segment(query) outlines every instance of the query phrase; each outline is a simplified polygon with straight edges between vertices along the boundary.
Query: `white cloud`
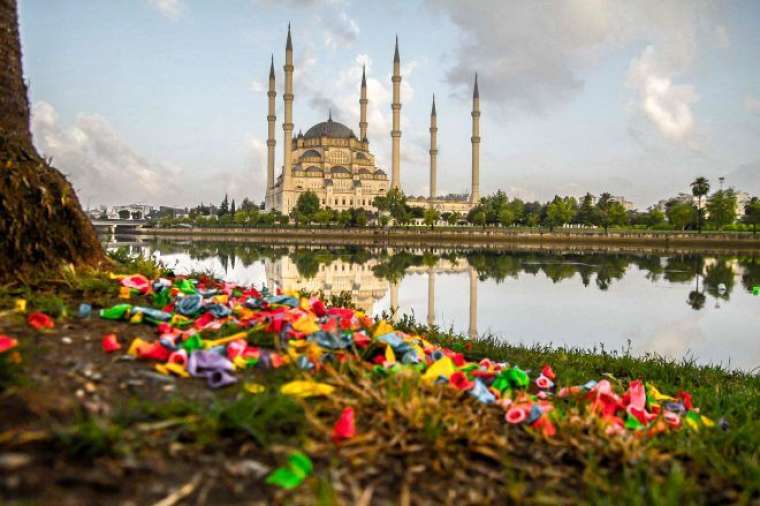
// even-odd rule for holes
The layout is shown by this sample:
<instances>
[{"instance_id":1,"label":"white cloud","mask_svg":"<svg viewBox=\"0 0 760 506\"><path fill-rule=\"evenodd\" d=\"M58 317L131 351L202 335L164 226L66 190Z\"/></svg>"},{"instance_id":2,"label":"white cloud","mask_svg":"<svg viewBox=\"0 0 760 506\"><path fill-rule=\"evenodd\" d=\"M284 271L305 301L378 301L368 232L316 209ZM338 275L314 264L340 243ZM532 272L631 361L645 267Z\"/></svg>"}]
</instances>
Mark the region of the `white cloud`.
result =
<instances>
[{"instance_id":1,"label":"white cloud","mask_svg":"<svg viewBox=\"0 0 760 506\"><path fill-rule=\"evenodd\" d=\"M175 20L181 15L185 8L184 0L148 0L148 3L154 8L158 10L161 14L170 19Z\"/></svg>"},{"instance_id":2,"label":"white cloud","mask_svg":"<svg viewBox=\"0 0 760 506\"><path fill-rule=\"evenodd\" d=\"M262 81L258 80L253 80L250 82L249 89L250 91L256 94L264 93L266 89Z\"/></svg>"},{"instance_id":3,"label":"white cloud","mask_svg":"<svg viewBox=\"0 0 760 506\"><path fill-rule=\"evenodd\" d=\"M325 46L330 48L347 47L351 46L358 38L360 31L358 24L344 11L333 14L329 14L326 18L317 17L317 24L321 26L325 34Z\"/></svg>"},{"instance_id":4,"label":"white cloud","mask_svg":"<svg viewBox=\"0 0 760 506\"><path fill-rule=\"evenodd\" d=\"M651 123L655 125L661 134L672 141L691 140L695 127L695 122L692 106L699 98L693 85L677 84L672 83L672 71L659 59L654 47L650 45L646 47L639 57L634 59L629 68L628 85L637 90L639 97L638 106Z\"/></svg>"},{"instance_id":5,"label":"white cloud","mask_svg":"<svg viewBox=\"0 0 760 506\"><path fill-rule=\"evenodd\" d=\"M748 112L753 113L760 114L760 98L751 95L747 95L744 100L744 104L745 108Z\"/></svg>"},{"instance_id":6,"label":"white cloud","mask_svg":"<svg viewBox=\"0 0 760 506\"><path fill-rule=\"evenodd\" d=\"M478 72L481 80L481 99L503 107L527 110L531 112L544 111L575 99L584 89L586 73L604 57L634 42L644 41L657 47L667 47L667 55L661 55L673 65L686 65L694 57L698 30L716 7L700 0L675 0L667 3L656 0L639 0L635 2L611 2L604 0L568 0L557 2L505 2L501 0L482 0L478 2L462 2L458 0L427 0L430 11L443 13L459 31L459 44L452 54L444 55L449 69L446 79L465 96L471 91L473 73Z\"/></svg>"},{"instance_id":7,"label":"white cloud","mask_svg":"<svg viewBox=\"0 0 760 506\"><path fill-rule=\"evenodd\" d=\"M54 165L68 174L84 203L96 198L98 203L102 202L117 203L150 201L158 198L165 192L176 191L172 182L177 171L168 164L154 163L140 156L124 142L102 116L80 114L68 129L59 125L57 112L49 103L41 101L34 104L32 111L32 130L38 149L47 156L52 156Z\"/></svg>"},{"instance_id":8,"label":"white cloud","mask_svg":"<svg viewBox=\"0 0 760 506\"><path fill-rule=\"evenodd\" d=\"M61 125L55 108L47 102L39 101L33 105L31 127L37 149L45 156L53 158L53 164L69 177L84 205L141 203L185 206L195 204L202 200L207 202L219 200L224 193L240 198L245 197L263 198L263 190L265 183L266 147L264 142L251 136L248 140L248 158L240 169L219 169L202 172L188 170L170 161L155 161L141 155L123 139L104 117L96 114L79 114L71 126Z\"/></svg>"}]
</instances>

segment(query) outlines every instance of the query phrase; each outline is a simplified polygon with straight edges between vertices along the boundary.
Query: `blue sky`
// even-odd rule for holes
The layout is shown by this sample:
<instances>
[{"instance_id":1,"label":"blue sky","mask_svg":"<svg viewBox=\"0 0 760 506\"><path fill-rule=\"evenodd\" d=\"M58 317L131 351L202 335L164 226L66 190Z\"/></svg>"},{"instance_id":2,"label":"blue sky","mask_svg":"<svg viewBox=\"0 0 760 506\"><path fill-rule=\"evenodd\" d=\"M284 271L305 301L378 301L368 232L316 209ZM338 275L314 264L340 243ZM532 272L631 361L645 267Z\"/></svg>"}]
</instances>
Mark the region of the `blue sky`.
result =
<instances>
[{"instance_id":1,"label":"blue sky","mask_svg":"<svg viewBox=\"0 0 760 506\"><path fill-rule=\"evenodd\" d=\"M402 66L402 186L409 195L427 193L430 99L436 93L439 129L439 189L444 192L470 191L470 96L474 72L479 72L481 97L481 193L504 189L512 197L547 200L556 193L578 195L606 191L627 196L641 208L687 187L697 174L760 194L760 32L760 4L753 2L654 1L622 2L601 1L527 2L433 0L374 2L339 0L232 0L221 2L178 0L65 1L20 0L24 63L33 105L32 128L38 148L71 177L85 206L142 201L178 205L220 200L226 192L235 198L263 198L266 128L266 77L273 52L278 83L277 167L281 167L282 71L287 23L292 22L296 70L294 116L297 131L325 119L330 108L334 118L358 130L358 93L362 62L368 64L370 143L382 169L390 165L390 88L394 35L399 35Z\"/></svg>"}]
</instances>

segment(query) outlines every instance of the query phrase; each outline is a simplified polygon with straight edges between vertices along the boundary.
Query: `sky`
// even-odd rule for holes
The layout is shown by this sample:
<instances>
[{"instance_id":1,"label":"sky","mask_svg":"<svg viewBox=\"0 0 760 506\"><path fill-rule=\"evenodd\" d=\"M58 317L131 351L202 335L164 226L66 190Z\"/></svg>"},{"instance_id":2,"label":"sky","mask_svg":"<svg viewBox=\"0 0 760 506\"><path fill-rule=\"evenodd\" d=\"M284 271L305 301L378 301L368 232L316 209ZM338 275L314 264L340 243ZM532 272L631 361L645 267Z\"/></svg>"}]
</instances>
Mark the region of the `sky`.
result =
<instances>
[{"instance_id":1,"label":"sky","mask_svg":"<svg viewBox=\"0 0 760 506\"><path fill-rule=\"evenodd\" d=\"M134 203L186 206L229 198L262 200L266 182L266 89L270 58L274 57L278 93L276 171L282 167L283 69L287 25L291 22L295 64L294 119L296 133L332 116L358 132L359 92L362 65L367 65L369 140L379 166L390 172L391 79L394 38L398 34L402 76L401 186L407 195L427 194L429 186L429 114L434 93L438 117L438 192L470 192L471 95L474 76L478 72L481 103L480 195L503 189L510 198L549 201L553 196L608 192L625 196L641 209L684 190L696 176L706 176L717 188L719 176L738 190L760 193L760 1L651 0L619 1L388 0L383 2L339 0L125 0L104 2L95 0L19 0L24 66L32 104L32 131L37 148L71 179L84 207Z\"/></svg>"}]
</instances>

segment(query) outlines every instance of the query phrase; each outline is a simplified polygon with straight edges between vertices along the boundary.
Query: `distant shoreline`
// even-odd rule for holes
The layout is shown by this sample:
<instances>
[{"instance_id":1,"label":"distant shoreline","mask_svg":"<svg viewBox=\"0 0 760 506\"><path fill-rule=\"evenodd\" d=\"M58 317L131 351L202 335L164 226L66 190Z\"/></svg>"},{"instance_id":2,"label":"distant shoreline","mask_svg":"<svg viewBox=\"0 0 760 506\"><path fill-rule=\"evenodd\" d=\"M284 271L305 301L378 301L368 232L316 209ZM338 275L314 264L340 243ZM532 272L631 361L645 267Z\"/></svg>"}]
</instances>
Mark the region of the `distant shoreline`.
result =
<instances>
[{"instance_id":1,"label":"distant shoreline","mask_svg":"<svg viewBox=\"0 0 760 506\"><path fill-rule=\"evenodd\" d=\"M755 238L750 234L723 233L639 232L611 232L607 234L597 231L532 231L491 228L482 229L472 228L388 228L348 228L344 229L309 227L298 228L288 227L257 228L229 227L199 227L190 229L166 228L141 228L132 232L138 235L169 237L257 238L267 242L278 242L286 240L294 244L315 244L329 242L337 244L353 244L366 246L387 245L478 247L499 248L517 243L552 246L556 245L641 247L662 249L701 248L724 250L760 251L760 233Z\"/></svg>"}]
</instances>

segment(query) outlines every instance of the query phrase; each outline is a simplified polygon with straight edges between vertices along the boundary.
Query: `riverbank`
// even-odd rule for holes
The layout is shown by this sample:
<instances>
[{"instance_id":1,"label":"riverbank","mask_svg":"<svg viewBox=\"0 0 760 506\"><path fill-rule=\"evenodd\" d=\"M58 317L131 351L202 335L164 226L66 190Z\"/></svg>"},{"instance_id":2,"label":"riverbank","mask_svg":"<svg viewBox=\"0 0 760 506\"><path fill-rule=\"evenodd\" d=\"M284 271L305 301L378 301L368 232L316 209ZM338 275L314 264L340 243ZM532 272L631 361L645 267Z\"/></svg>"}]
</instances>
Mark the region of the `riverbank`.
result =
<instances>
[{"instance_id":1,"label":"riverbank","mask_svg":"<svg viewBox=\"0 0 760 506\"><path fill-rule=\"evenodd\" d=\"M453 502L458 504L604 502L614 495L620 504L659 503L725 504L759 499L760 379L754 375L667 361L656 356L636 357L620 352L518 347L491 340L474 341L417 325L405 317L395 327L410 335L422 335L475 363L484 358L518 364L533 377L550 363L558 386L579 385L591 379L607 379L618 389L639 378L656 385L665 395L687 390L702 414L714 420L718 426L658 432L632 430L612 437L598 419L573 410L574 403L562 404L553 437L531 426L506 423L501 407L484 404L451 386L421 383L419 374L409 370L381 375L351 359L311 374L292 366L250 369L240 382L218 392L207 389L205 381L158 375L150 363L102 352L101 337L114 332L125 347L135 337L149 338L157 332L147 323L74 317L82 300L98 308L120 303L145 304L145 297L135 294L120 299L119 285L105 273L65 273L58 279L40 281L33 286L4 286L0 292L0 333L18 338L21 364L4 355L0 388L5 415L0 422L0 496L6 501L61 504L152 503L166 497L183 498L197 504L239 504L283 502L298 504L416 504ZM265 484L266 476L296 449L309 455L315 471L293 492ZM295 378L312 378L335 389L333 396L299 399L279 394L281 386ZM337 444L330 439L337 414L348 405L355 410L357 435ZM27 300L27 312L42 310L54 317L55 328L41 333L29 327L24 314L13 311L18 298ZM149 262L132 262L113 269L125 273L141 272L152 278L162 273ZM243 385L257 383L264 391L254 395ZM251 335L249 342L263 347L269 344Z\"/></svg>"},{"instance_id":2,"label":"riverbank","mask_svg":"<svg viewBox=\"0 0 760 506\"><path fill-rule=\"evenodd\" d=\"M353 244L366 246L381 245L454 247L458 246L500 248L519 243L529 245L550 246L575 245L591 247L598 246L642 247L667 249L680 248L705 248L713 250L726 249L748 251L760 251L760 236L743 233L704 233L611 231L607 234L599 231L545 231L518 229L457 227L429 229L420 227L370 228L357 228L283 227L261 228L208 227L204 228L140 228L135 231L140 234L176 238L199 237L231 238L240 237L252 238L263 241L286 241L296 244L315 244L329 242L335 244Z\"/></svg>"}]
</instances>

